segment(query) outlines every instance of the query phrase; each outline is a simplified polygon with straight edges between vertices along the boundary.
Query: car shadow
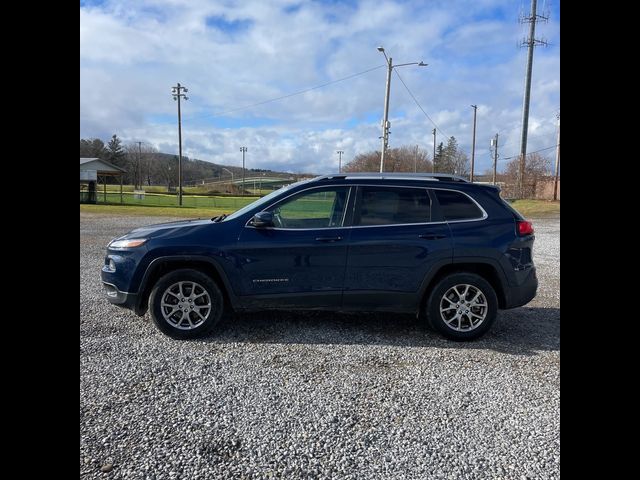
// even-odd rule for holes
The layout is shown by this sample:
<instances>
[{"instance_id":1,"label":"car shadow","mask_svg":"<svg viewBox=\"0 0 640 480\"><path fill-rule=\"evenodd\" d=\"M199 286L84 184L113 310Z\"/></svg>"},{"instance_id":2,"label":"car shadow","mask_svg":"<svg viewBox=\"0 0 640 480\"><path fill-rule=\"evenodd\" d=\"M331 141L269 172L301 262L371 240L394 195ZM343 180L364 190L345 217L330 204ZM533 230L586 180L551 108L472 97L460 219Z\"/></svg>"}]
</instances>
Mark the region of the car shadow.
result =
<instances>
[{"instance_id":1,"label":"car shadow","mask_svg":"<svg viewBox=\"0 0 640 480\"><path fill-rule=\"evenodd\" d=\"M469 342L455 342L446 339L436 332L424 328L413 315L394 314L388 313L355 314L324 312L283 312L271 311L230 315L224 318L214 334L198 341L221 344L233 343L296 344L323 345L337 344L352 345L377 345L466 349L488 349L510 354L527 356L534 355L541 351L560 351L560 308L520 307L516 309L499 311L497 320L487 334L477 340Z\"/></svg>"}]
</instances>

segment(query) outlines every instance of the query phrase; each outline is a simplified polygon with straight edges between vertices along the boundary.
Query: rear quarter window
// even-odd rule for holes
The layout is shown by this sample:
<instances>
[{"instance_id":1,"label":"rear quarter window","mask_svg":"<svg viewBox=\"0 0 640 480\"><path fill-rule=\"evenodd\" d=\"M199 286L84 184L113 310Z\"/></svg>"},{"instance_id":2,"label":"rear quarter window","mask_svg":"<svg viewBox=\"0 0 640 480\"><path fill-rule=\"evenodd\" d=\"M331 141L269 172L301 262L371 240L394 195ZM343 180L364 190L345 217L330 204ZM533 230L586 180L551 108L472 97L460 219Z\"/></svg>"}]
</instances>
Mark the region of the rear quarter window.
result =
<instances>
[{"instance_id":1,"label":"rear quarter window","mask_svg":"<svg viewBox=\"0 0 640 480\"><path fill-rule=\"evenodd\" d=\"M433 190L438 200L443 217L446 221L465 220L472 220L483 218L483 213L479 207L466 195L460 192L447 190Z\"/></svg>"}]
</instances>

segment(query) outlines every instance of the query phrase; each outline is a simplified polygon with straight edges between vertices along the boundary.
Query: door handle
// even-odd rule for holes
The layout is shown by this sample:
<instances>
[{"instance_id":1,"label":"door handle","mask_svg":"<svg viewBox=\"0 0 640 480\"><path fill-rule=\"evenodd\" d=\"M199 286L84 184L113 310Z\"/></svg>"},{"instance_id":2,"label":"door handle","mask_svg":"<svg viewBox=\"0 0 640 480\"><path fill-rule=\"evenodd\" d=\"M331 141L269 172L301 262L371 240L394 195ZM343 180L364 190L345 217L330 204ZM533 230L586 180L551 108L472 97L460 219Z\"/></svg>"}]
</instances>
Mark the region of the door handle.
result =
<instances>
[{"instance_id":1,"label":"door handle","mask_svg":"<svg viewBox=\"0 0 640 480\"><path fill-rule=\"evenodd\" d=\"M420 238L428 240L434 240L441 239L446 237L446 235L442 234L420 234L419 237Z\"/></svg>"},{"instance_id":2,"label":"door handle","mask_svg":"<svg viewBox=\"0 0 640 480\"><path fill-rule=\"evenodd\" d=\"M316 241L325 242L333 242L342 240L342 237L340 236L336 236L334 237L318 237L315 239Z\"/></svg>"}]
</instances>

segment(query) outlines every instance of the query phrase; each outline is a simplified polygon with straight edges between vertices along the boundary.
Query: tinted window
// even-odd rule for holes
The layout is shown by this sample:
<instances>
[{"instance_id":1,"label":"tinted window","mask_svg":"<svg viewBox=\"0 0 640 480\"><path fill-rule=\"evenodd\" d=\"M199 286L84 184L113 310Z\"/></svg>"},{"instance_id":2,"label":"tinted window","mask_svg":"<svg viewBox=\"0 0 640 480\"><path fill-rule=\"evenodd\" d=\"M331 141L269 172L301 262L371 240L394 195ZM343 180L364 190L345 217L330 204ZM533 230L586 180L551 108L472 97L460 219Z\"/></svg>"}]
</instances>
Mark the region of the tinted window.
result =
<instances>
[{"instance_id":1,"label":"tinted window","mask_svg":"<svg viewBox=\"0 0 640 480\"><path fill-rule=\"evenodd\" d=\"M422 223L430 221L431 202L427 190L415 188L367 187L361 187L362 194L359 213L355 219L354 225L376 225Z\"/></svg>"},{"instance_id":2,"label":"tinted window","mask_svg":"<svg viewBox=\"0 0 640 480\"><path fill-rule=\"evenodd\" d=\"M334 187L336 188L319 190L315 189L301 193L285 200L270 210L274 215L274 226L282 228L319 228L338 227L342 225L349 187Z\"/></svg>"},{"instance_id":3,"label":"tinted window","mask_svg":"<svg viewBox=\"0 0 640 480\"><path fill-rule=\"evenodd\" d=\"M446 221L455 220L465 220L482 218L483 214L476 204L468 197L460 192L445 190L434 190L441 208L442 213Z\"/></svg>"}]
</instances>

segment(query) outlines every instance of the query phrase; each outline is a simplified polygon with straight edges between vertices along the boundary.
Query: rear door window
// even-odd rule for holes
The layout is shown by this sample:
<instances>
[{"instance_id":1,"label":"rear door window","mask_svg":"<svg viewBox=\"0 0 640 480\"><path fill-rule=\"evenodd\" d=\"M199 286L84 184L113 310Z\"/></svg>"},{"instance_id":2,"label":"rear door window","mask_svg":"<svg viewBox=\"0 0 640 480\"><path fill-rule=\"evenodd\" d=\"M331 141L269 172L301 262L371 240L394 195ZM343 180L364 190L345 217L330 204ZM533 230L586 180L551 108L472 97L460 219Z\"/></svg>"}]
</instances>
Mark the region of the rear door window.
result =
<instances>
[{"instance_id":1,"label":"rear door window","mask_svg":"<svg viewBox=\"0 0 640 480\"><path fill-rule=\"evenodd\" d=\"M431 202L427 190L422 188L388 187L364 186L360 188L361 195L358 208L354 219L354 225L362 226L425 223L431 221Z\"/></svg>"},{"instance_id":2,"label":"rear door window","mask_svg":"<svg viewBox=\"0 0 640 480\"><path fill-rule=\"evenodd\" d=\"M448 221L482 219L483 213L479 207L466 195L458 191L444 190L437 190L433 190L437 198L444 219Z\"/></svg>"}]
</instances>

